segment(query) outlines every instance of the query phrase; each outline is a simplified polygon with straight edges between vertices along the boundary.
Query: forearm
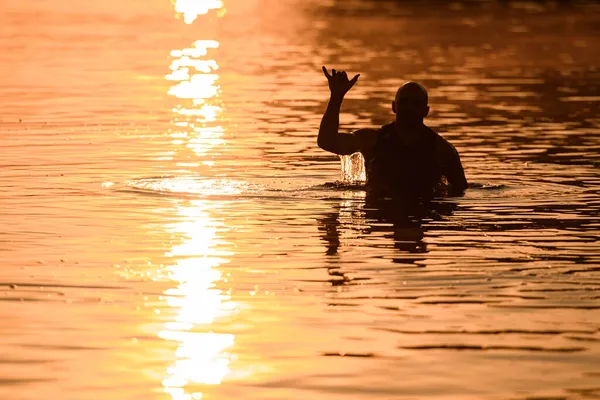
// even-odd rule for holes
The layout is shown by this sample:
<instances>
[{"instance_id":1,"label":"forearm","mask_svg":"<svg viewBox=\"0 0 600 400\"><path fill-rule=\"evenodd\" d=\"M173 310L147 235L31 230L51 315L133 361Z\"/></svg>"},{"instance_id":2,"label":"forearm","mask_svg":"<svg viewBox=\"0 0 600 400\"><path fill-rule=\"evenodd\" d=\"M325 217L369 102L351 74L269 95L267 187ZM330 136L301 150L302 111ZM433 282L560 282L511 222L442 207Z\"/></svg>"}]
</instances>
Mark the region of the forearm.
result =
<instances>
[{"instance_id":1,"label":"forearm","mask_svg":"<svg viewBox=\"0 0 600 400\"><path fill-rule=\"evenodd\" d=\"M323 149L328 151L332 151L331 148L335 145L339 130L339 116L343 99L343 96L335 95L331 95L327 108L324 114L320 125L317 142L318 146Z\"/></svg>"}]
</instances>

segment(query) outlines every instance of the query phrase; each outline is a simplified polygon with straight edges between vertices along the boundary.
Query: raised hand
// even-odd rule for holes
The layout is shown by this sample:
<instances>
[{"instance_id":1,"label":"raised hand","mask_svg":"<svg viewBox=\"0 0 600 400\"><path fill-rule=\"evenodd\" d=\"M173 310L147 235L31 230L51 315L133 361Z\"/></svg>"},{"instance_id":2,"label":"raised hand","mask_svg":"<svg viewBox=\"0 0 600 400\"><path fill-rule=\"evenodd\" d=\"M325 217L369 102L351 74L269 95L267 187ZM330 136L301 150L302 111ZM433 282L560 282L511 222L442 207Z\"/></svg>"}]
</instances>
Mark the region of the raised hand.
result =
<instances>
[{"instance_id":1,"label":"raised hand","mask_svg":"<svg viewBox=\"0 0 600 400\"><path fill-rule=\"evenodd\" d=\"M355 75L351 80L349 80L345 71L337 71L333 68L330 75L325 66L323 66L322 69L328 81L330 91L332 96L339 96L343 97L354 85L357 81L360 75L360 74Z\"/></svg>"}]
</instances>

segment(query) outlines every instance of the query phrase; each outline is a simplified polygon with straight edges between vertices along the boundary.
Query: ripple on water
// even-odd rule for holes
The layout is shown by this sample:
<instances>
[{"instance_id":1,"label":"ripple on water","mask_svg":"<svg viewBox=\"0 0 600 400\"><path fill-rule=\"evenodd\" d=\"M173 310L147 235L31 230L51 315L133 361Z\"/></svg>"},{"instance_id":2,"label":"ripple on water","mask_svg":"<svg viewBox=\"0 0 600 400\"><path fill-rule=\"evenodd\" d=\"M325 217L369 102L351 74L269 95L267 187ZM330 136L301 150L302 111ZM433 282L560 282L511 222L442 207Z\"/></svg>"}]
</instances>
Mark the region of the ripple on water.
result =
<instances>
[{"instance_id":1,"label":"ripple on water","mask_svg":"<svg viewBox=\"0 0 600 400\"><path fill-rule=\"evenodd\" d=\"M212 178L190 175L173 175L132 179L124 182L123 185L116 185L112 182L106 182L101 186L118 190L131 190L141 193L150 194L212 196L268 196L276 192L287 192L291 194L297 192L322 191L330 191L335 192L346 191L365 192L365 183L350 183L338 181L308 186L297 185L297 180L292 178L286 179L255 178L251 181L222 178ZM528 184L520 180L515 182L514 178L504 183L480 182L471 182L465 198L470 199L498 199L507 198L523 200L557 196L561 197L568 196L577 197L588 192L585 188L539 180L533 184Z\"/></svg>"},{"instance_id":2,"label":"ripple on water","mask_svg":"<svg viewBox=\"0 0 600 400\"><path fill-rule=\"evenodd\" d=\"M65 1L12 2L1 58L6 66L32 61L36 68L26 81L4 74L3 141L5 176L0 179L6 230L1 239L0 317L0 398L63 397L71 393L82 398L227 397L354 398L561 398L598 396L600 273L598 175L598 56L597 13L578 10L578 2L438 2L290 0L281 2L223 1L228 13L197 15L193 26L173 19L174 11L155 2L85 2L85 18L73 18ZM459 149L471 187L461 198L437 199L431 213L405 221L386 209L366 206L364 185L340 183L340 160L318 149L315 138L328 95L319 63L363 74L344 102L340 124L344 131L383 125L393 118L390 105L394 90L406 79L418 80L429 89L432 111L426 121ZM186 99L169 95L174 87L164 76L204 74L193 65L210 66L209 79L194 80ZM200 32L216 46L204 53L191 48ZM226 367L232 372L218 386L201 379ZM236 339L223 355L210 352L220 348L214 336ZM176 72L169 68L171 63L190 64ZM59 263L66 255L79 263Z\"/></svg>"},{"instance_id":3,"label":"ripple on water","mask_svg":"<svg viewBox=\"0 0 600 400\"><path fill-rule=\"evenodd\" d=\"M362 183L347 183L338 181L306 186L298 183L298 179L266 178L254 178L250 180L241 180L221 178L210 178L188 175L174 176L176 175L132 179L120 184L116 184L112 182L105 182L102 188L120 191L128 191L140 194L198 198L212 197L234 199L263 198L279 199L296 198L301 197L319 199L326 197L337 198L343 192L345 196L358 197L364 196L365 189Z\"/></svg>"}]
</instances>

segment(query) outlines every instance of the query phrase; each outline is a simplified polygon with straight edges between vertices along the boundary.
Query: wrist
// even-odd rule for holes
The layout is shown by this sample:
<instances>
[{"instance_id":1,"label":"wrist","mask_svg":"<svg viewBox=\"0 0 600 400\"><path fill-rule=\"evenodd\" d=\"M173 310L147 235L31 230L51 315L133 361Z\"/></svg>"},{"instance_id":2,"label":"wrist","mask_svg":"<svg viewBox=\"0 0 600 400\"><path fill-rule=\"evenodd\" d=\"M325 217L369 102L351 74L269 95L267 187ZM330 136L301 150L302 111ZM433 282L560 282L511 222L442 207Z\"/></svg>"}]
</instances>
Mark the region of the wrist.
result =
<instances>
[{"instance_id":1,"label":"wrist","mask_svg":"<svg viewBox=\"0 0 600 400\"><path fill-rule=\"evenodd\" d=\"M335 102L339 102L341 103L344 97L344 94L338 93L331 93L330 97L330 101Z\"/></svg>"}]
</instances>

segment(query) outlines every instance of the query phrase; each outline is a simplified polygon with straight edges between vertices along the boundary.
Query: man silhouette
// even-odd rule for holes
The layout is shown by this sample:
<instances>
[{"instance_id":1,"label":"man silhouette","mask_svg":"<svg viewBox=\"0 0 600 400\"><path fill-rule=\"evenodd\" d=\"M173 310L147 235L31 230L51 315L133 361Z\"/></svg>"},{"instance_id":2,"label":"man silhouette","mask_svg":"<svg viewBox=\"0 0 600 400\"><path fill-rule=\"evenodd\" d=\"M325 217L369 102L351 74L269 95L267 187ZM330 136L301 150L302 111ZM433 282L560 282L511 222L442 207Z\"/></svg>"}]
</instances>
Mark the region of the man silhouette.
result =
<instances>
[{"instance_id":1,"label":"man silhouette","mask_svg":"<svg viewBox=\"0 0 600 400\"><path fill-rule=\"evenodd\" d=\"M349 81L346 72L333 69L330 74L324 66L323 71L327 78L330 90L330 100L320 125L317 143L320 148L339 155L347 155L359 152L364 156L367 179L367 186L371 193L387 197L396 195L429 198L447 191L452 194L461 194L468 186L458 153L453 145L425 125L422 120L429 114L428 96L424 87L415 82L407 82L399 88L391 107L395 115L395 121L378 129L360 129L350 134L339 133L339 113L344 96L358 80L358 74Z\"/></svg>"}]
</instances>

